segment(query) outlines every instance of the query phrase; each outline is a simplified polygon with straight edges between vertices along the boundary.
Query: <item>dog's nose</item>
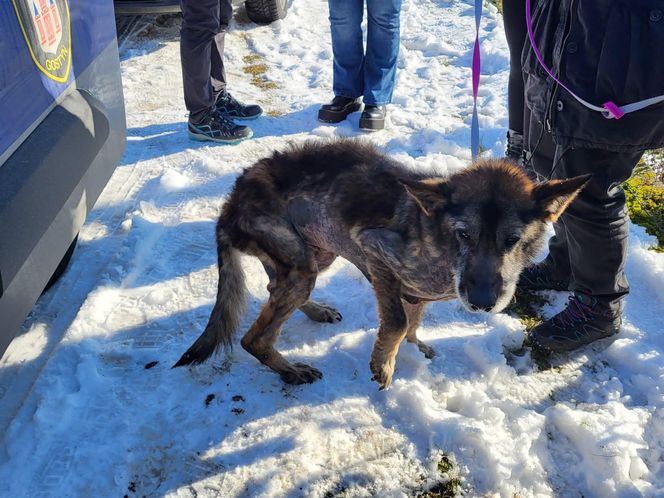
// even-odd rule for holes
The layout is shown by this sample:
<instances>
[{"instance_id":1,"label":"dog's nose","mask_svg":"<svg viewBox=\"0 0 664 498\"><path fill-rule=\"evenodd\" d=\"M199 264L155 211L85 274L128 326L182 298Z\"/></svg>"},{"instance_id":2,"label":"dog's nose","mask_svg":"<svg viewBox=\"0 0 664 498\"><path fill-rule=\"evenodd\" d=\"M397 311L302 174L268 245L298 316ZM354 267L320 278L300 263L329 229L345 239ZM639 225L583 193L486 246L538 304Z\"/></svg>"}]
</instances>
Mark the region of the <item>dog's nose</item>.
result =
<instances>
[{"instance_id":1,"label":"dog's nose","mask_svg":"<svg viewBox=\"0 0 664 498\"><path fill-rule=\"evenodd\" d=\"M497 299L495 292L478 288L473 288L468 294L468 301L472 310L475 311L490 311L495 306Z\"/></svg>"}]
</instances>

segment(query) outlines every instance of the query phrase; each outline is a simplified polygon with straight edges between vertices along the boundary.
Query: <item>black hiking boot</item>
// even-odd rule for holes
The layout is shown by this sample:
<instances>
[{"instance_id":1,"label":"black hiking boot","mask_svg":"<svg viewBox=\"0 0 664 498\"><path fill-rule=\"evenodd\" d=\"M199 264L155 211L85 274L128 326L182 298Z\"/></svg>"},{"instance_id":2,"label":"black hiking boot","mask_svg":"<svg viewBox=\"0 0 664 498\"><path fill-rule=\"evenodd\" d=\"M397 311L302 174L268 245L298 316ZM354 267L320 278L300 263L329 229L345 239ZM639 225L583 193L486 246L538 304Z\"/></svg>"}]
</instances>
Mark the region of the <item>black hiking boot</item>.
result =
<instances>
[{"instance_id":1,"label":"black hiking boot","mask_svg":"<svg viewBox=\"0 0 664 498\"><path fill-rule=\"evenodd\" d=\"M252 133L251 129L245 126L239 125L228 119L217 110L212 108L199 122L188 121L188 134L191 139L199 141L209 141L228 144L235 144L251 137Z\"/></svg>"},{"instance_id":2,"label":"black hiking boot","mask_svg":"<svg viewBox=\"0 0 664 498\"><path fill-rule=\"evenodd\" d=\"M509 129L507 132L507 141L505 157L515 162L520 166L524 166L525 163L524 158L524 135L513 130Z\"/></svg>"},{"instance_id":3,"label":"black hiking boot","mask_svg":"<svg viewBox=\"0 0 664 498\"><path fill-rule=\"evenodd\" d=\"M367 131L375 131L384 129L386 113L386 106L382 105L378 106L374 105L366 105L360 118L359 125L359 129Z\"/></svg>"},{"instance_id":4,"label":"black hiking boot","mask_svg":"<svg viewBox=\"0 0 664 498\"><path fill-rule=\"evenodd\" d=\"M517 284L517 289L523 291L540 291L544 290L567 291L569 286L569 277L563 278L555 276L549 265L548 265L545 260L524 269Z\"/></svg>"},{"instance_id":5,"label":"black hiking boot","mask_svg":"<svg viewBox=\"0 0 664 498\"><path fill-rule=\"evenodd\" d=\"M358 111L362 108L362 103L361 98L352 99L352 98L340 96L335 96L331 102L327 104L323 104L320 108L318 114L318 120L327 123L338 123L346 119L349 114Z\"/></svg>"},{"instance_id":6,"label":"black hiking boot","mask_svg":"<svg viewBox=\"0 0 664 498\"><path fill-rule=\"evenodd\" d=\"M255 119L262 115L263 111L261 107L255 104L247 105L241 103L234 98L230 93L224 90L217 96L215 104L216 109L226 117L230 119L249 120Z\"/></svg>"},{"instance_id":7,"label":"black hiking boot","mask_svg":"<svg viewBox=\"0 0 664 498\"><path fill-rule=\"evenodd\" d=\"M553 317L532 329L529 334L529 341L536 348L548 352L568 352L589 344L595 341L613 336L618 333L621 325L622 301L610 303L579 292L570 296L567 307L562 311Z\"/></svg>"}]
</instances>

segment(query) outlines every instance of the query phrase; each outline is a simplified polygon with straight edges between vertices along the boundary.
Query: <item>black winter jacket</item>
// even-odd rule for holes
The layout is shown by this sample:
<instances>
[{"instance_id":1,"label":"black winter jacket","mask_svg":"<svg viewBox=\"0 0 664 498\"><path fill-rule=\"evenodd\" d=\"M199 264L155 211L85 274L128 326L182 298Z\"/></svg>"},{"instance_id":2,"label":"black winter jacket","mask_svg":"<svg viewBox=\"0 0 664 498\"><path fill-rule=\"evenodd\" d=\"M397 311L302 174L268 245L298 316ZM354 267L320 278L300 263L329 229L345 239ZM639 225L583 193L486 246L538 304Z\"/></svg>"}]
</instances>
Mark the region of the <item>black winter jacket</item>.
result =
<instances>
[{"instance_id":1,"label":"black winter jacket","mask_svg":"<svg viewBox=\"0 0 664 498\"><path fill-rule=\"evenodd\" d=\"M546 63L562 82L586 101L598 106L607 101L613 101L619 106L664 94L664 0L539 0L534 8L533 17L535 40ZM536 58L529 40L526 40L523 56L526 102L538 120L543 123L559 145L620 151L632 151L664 147L664 102L626 115L620 120L604 118L600 113L588 109L579 103L544 72Z\"/></svg>"}]
</instances>

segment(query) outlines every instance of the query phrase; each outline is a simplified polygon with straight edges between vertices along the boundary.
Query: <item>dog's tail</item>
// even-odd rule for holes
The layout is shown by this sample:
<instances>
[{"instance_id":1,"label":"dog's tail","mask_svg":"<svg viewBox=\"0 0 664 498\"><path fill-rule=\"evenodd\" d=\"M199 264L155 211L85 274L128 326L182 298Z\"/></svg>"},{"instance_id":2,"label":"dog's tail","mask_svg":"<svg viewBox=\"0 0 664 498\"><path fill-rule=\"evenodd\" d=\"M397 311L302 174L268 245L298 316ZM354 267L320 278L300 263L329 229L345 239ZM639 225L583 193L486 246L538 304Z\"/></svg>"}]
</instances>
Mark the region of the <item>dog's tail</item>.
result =
<instances>
[{"instance_id":1,"label":"dog's tail","mask_svg":"<svg viewBox=\"0 0 664 498\"><path fill-rule=\"evenodd\" d=\"M220 347L231 348L234 331L239 327L241 318L245 309L247 292L244 273L240 264L240 253L232 247L226 233L218 226L217 234L218 268L219 278L216 302L204 332L182 356L173 368L185 365L202 363L215 353Z\"/></svg>"}]
</instances>

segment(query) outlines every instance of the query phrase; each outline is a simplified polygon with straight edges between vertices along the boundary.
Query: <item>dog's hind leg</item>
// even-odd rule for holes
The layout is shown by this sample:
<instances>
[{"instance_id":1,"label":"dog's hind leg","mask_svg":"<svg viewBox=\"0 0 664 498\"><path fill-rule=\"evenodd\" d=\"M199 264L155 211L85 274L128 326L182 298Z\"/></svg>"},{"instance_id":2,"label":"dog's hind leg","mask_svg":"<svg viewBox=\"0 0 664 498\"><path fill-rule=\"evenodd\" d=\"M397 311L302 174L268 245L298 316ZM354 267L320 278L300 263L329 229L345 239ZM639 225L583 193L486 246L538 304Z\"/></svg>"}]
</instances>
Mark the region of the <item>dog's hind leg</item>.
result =
<instances>
[{"instance_id":1,"label":"dog's hind leg","mask_svg":"<svg viewBox=\"0 0 664 498\"><path fill-rule=\"evenodd\" d=\"M326 304L309 300L299 308L308 318L316 322L329 323L334 323L342 320L342 315L334 308ZM327 251L317 250L316 253L316 260L318 268L318 272L320 273L326 270L336 258L336 254Z\"/></svg>"},{"instance_id":2,"label":"dog's hind leg","mask_svg":"<svg viewBox=\"0 0 664 498\"><path fill-rule=\"evenodd\" d=\"M416 344L419 350L424 354L426 358L430 359L434 357L436 353L432 348L418 339L416 333L421 321L425 305L425 303L412 304L402 300L403 307L407 317L408 325L406 335L406 339L408 342Z\"/></svg>"},{"instance_id":3,"label":"dog's hind leg","mask_svg":"<svg viewBox=\"0 0 664 498\"><path fill-rule=\"evenodd\" d=\"M326 304L308 300L298 308L303 312L307 317L313 321L324 323L334 323L342 320L342 315L334 308ZM270 293L276 288L277 274L274 262L270 259L260 254L259 257L268 276L269 280L267 289ZM328 265L318 270L324 271Z\"/></svg>"},{"instance_id":4,"label":"dog's hind leg","mask_svg":"<svg viewBox=\"0 0 664 498\"><path fill-rule=\"evenodd\" d=\"M242 347L254 356L265 365L278 373L283 381L290 384L310 383L321 378L323 373L312 367L301 363L291 364L273 347L283 324L295 309L303 305L307 300L311 291L315 285L316 273L304 271L277 265L275 268L276 278L271 288L269 301L263 306L258 317L241 341Z\"/></svg>"},{"instance_id":5,"label":"dog's hind leg","mask_svg":"<svg viewBox=\"0 0 664 498\"><path fill-rule=\"evenodd\" d=\"M377 298L380 321L378 335L373 348L370 361L370 368L373 378L379 385L381 390L387 388L391 383L395 365L396 357L400 343L406 335L408 327L408 319L402 303L400 284L388 268L384 267L375 267L370 268L374 290Z\"/></svg>"}]
</instances>

